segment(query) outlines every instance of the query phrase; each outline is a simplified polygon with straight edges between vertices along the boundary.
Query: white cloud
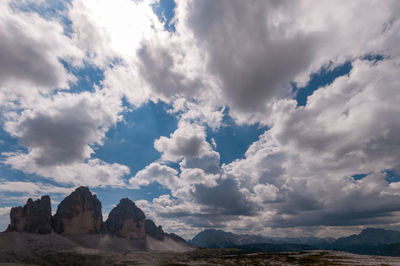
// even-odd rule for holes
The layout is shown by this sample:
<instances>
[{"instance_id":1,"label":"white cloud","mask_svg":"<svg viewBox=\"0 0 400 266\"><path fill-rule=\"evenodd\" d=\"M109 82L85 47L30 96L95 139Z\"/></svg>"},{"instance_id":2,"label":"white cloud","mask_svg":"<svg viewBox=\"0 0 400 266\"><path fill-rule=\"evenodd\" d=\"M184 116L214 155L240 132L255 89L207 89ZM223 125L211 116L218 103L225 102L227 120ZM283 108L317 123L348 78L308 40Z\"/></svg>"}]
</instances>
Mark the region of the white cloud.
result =
<instances>
[{"instance_id":1,"label":"white cloud","mask_svg":"<svg viewBox=\"0 0 400 266\"><path fill-rule=\"evenodd\" d=\"M181 171L180 177L184 183L188 186L198 185L199 184L204 185L208 187L213 187L217 186L217 181L220 177L220 175L218 174L207 173L201 169L199 168L187 168L181 167Z\"/></svg>"},{"instance_id":2,"label":"white cloud","mask_svg":"<svg viewBox=\"0 0 400 266\"><path fill-rule=\"evenodd\" d=\"M0 231L1 231L5 230L9 222L9 213L11 209L11 207L0 207L0 225L2 225L2 227L0 227Z\"/></svg>"},{"instance_id":3,"label":"white cloud","mask_svg":"<svg viewBox=\"0 0 400 266\"><path fill-rule=\"evenodd\" d=\"M13 137L17 137L23 145L29 148L29 153L38 165L47 166L45 165L68 163L80 161L91 156L93 149L88 145L100 145L108 128L116 123L120 118L118 114L122 109L119 100L114 101L106 95L99 93L92 93L70 94L66 93L64 94L59 94L51 98L43 98L37 105L23 111L19 117L13 121L7 121L5 125L5 130L9 132Z\"/></svg>"},{"instance_id":4,"label":"white cloud","mask_svg":"<svg viewBox=\"0 0 400 266\"><path fill-rule=\"evenodd\" d=\"M142 170L137 173L135 177L131 178L129 182L134 188L138 188L141 186L145 186L150 184L154 182L157 182L166 187L173 190L180 186L180 181L177 176L178 172L174 169L164 165L160 165L159 163L152 163Z\"/></svg>"},{"instance_id":5,"label":"white cloud","mask_svg":"<svg viewBox=\"0 0 400 266\"><path fill-rule=\"evenodd\" d=\"M22 153L13 154L9 153L7 158L4 163L11 165L14 168L30 174L37 174L64 184L82 185L94 187L99 186L125 186L125 182L122 178L129 173L130 171L127 166L116 163L107 163L98 159L90 159L85 162L77 162L68 164L52 165L45 167L36 164L33 158L28 154L20 154Z\"/></svg>"},{"instance_id":6,"label":"white cloud","mask_svg":"<svg viewBox=\"0 0 400 266\"><path fill-rule=\"evenodd\" d=\"M130 179L130 185L136 188L158 182L171 190L172 196L163 195L150 202L141 202L155 218L167 219L167 227L176 228L187 222L186 230L210 226L223 228L265 230L270 227L292 227L308 230L337 232L337 226L362 226L370 224L388 224L398 219L399 185L385 181L384 170L393 169L400 173L398 137L400 133L398 97L400 62L398 1L268 1L254 1L251 5L243 1L177 1L175 33L166 32L151 8L152 1L86 1L74 0L67 14L71 20L72 38L66 37L59 22L46 20L34 13L25 13L10 9L7 1L1 3L0 52L0 103L7 106L5 129L26 148L27 152L7 153L4 162L17 169L51 178L62 183L124 186L123 176L129 173L128 167L116 163L110 164L94 158L95 148L103 143L107 130L121 120L121 100L123 96L136 107L150 100L171 103L174 107L169 111L180 119L177 130L168 137L160 137L153 145L161 154L161 159L149 165ZM206 126L216 129L220 126L225 109L240 123L260 122L271 127L246 152L245 158L220 167L220 156L206 138ZM92 93L71 94L67 92L51 95L55 89L67 89L74 78L64 68L59 59L78 65L82 58L106 71L101 86ZM290 84L305 85L312 73L329 64L332 68L348 60L352 62L353 67L349 75L338 78L331 84L317 90L308 98L306 107L297 107ZM370 54L381 54L386 58L378 63L359 59ZM350 176L361 173L368 174L362 180L355 180ZM179 163L179 172L164 164ZM15 183L17 189L28 185ZM1 183L0 188L11 184Z\"/></svg>"},{"instance_id":7,"label":"white cloud","mask_svg":"<svg viewBox=\"0 0 400 266\"><path fill-rule=\"evenodd\" d=\"M208 102L196 102L190 101L183 97L175 99L172 104L173 108L167 112L172 114L176 114L180 119L180 121L186 121L189 123L194 123L203 124L208 126L214 130L216 130L222 125L222 121L224 114L224 109L213 105Z\"/></svg>"},{"instance_id":8,"label":"white cloud","mask_svg":"<svg viewBox=\"0 0 400 266\"><path fill-rule=\"evenodd\" d=\"M1 207L0 210L0 216L4 216L7 215L7 217L11 209L11 207Z\"/></svg>"},{"instance_id":9,"label":"white cloud","mask_svg":"<svg viewBox=\"0 0 400 266\"><path fill-rule=\"evenodd\" d=\"M396 39L398 23L394 18L398 15L393 13L399 3L392 1L382 3L357 1L350 3L345 1L335 2L320 1L316 4L312 1L304 1L293 3L286 1L275 2L255 1L252 5L239 1L177 1L176 16L176 32L172 35L159 28L143 42L135 62L140 68L134 68L135 84L148 84L146 92L166 102L182 97L196 100L201 108L189 108L186 116L207 121L214 127L219 125L215 116L205 116L197 113L210 114L204 110L220 110L228 104L231 114L241 123L251 123L259 121L267 124L271 122L269 115L274 101L293 95L291 83L296 81L300 87L307 82L311 73L330 63L333 66L369 54L381 54L388 55L398 48L394 45ZM354 13L362 14L360 19L354 22ZM379 8L379 12L370 12Z\"/></svg>"},{"instance_id":10,"label":"white cloud","mask_svg":"<svg viewBox=\"0 0 400 266\"><path fill-rule=\"evenodd\" d=\"M273 195L265 204L261 204L262 209L274 210L274 214L264 225L282 227L308 225L364 225L382 223L389 223L396 219L392 216L399 210L397 186L388 184L382 172L387 169L398 169L398 154L400 150L396 136L400 123L395 119L400 111L395 103L399 100L395 92L399 85L397 80L390 77L398 75L399 68L396 61L386 60L376 64L365 61L355 61L350 75L339 78L330 85L319 89L310 97L305 107L296 107L294 100L283 100L277 103L272 116L275 120L272 128L250 147L246 154L246 158L224 166L224 170L236 177L244 188L255 194L248 194L256 200L262 186L273 189L264 193ZM358 182L350 176L361 173L370 173Z\"/></svg>"},{"instance_id":11,"label":"white cloud","mask_svg":"<svg viewBox=\"0 0 400 266\"><path fill-rule=\"evenodd\" d=\"M399 70L398 55L399 26L396 1L356 1L352 2L304 1L294 3L287 1L274 2L256 1L251 5L240 1L177 1L175 33L170 34L159 28L149 34L123 64L109 71L105 83L110 91L127 82L127 98L137 106L148 100L161 100L173 104L172 112L181 118L178 129L168 137L162 137L153 144L162 155L161 161L151 164L130 180L132 185L141 186L156 181L171 189L174 198L163 196L148 205L155 216L177 217L194 226L232 226L239 229L259 224L256 228L274 226L316 226L363 225L390 222L398 209L396 185L388 185L381 171L388 169L399 169L397 132L399 127L396 118L399 114L397 94ZM233 117L240 123L262 122L272 128L251 145L244 159L219 167L219 155L206 140L204 124L216 129L221 125L223 110L227 105ZM352 61L353 68L349 76L344 76L310 96L305 107L297 107L296 101L292 99L291 83L296 81L298 86L305 85L312 73L329 64L333 67L348 60ZM358 59L370 54L382 54L386 59L376 64ZM179 162L180 173L166 166L162 162ZM364 179L357 181L350 176L359 173L369 174ZM164 176L158 173L162 170L166 171Z\"/></svg>"},{"instance_id":12,"label":"white cloud","mask_svg":"<svg viewBox=\"0 0 400 266\"><path fill-rule=\"evenodd\" d=\"M210 144L206 141L205 128L199 125L195 124L191 124L186 122L179 123L179 125L177 130L171 134L170 138L162 136L154 142L154 146L158 151L162 153L162 159L166 161L178 161L184 158L188 158L201 157L211 152L211 148Z\"/></svg>"},{"instance_id":13,"label":"white cloud","mask_svg":"<svg viewBox=\"0 0 400 266\"><path fill-rule=\"evenodd\" d=\"M50 193L55 194L60 194L64 195L68 194L72 192L73 188L69 188L50 185L49 184L37 183L22 181L9 181L3 180L5 181L0 181L0 192L8 192L25 193L24 197L25 196L30 197L39 197L42 195Z\"/></svg>"},{"instance_id":14,"label":"white cloud","mask_svg":"<svg viewBox=\"0 0 400 266\"><path fill-rule=\"evenodd\" d=\"M49 21L44 19L34 12L23 12L13 9L9 6L12 1L6 0L0 3L0 105L12 106L16 100L23 104L27 104L42 94L46 94L55 89L68 89L68 83L72 82L76 79L67 72L60 60L61 59L73 64L78 65L83 56L82 52L78 48L73 45L72 40L63 34L63 27L58 21Z\"/></svg>"},{"instance_id":15,"label":"white cloud","mask_svg":"<svg viewBox=\"0 0 400 266\"><path fill-rule=\"evenodd\" d=\"M98 91L93 93L86 92L79 94L60 93L51 98L42 98L37 105L25 110L14 119L6 122L5 129L13 136L19 139L20 143L27 148L28 152L3 153L6 157L4 163L9 164L14 168L22 170L27 173L35 173L45 177L52 178L58 182L96 186L114 185L118 186L125 185L122 176L129 173L129 167L115 163L111 164L90 157L94 152L93 147L103 144L103 140L108 129L121 119L119 114L122 109L120 99Z\"/></svg>"},{"instance_id":16,"label":"white cloud","mask_svg":"<svg viewBox=\"0 0 400 266\"><path fill-rule=\"evenodd\" d=\"M302 234L314 232L322 237L338 233L345 234L370 226L394 225L398 219L400 192L397 183L389 184L385 179L384 170L389 169L399 170L398 160L400 148L397 138L400 125L397 117L400 112L397 103L399 99L396 92L400 84L396 78L400 69L396 59L387 59L377 63L359 60L353 62L353 68L349 75L338 78L331 84L316 91L309 98L306 106L299 108L294 100L283 99L275 103L271 117L273 122L271 128L249 147L244 158L222 166L218 174L206 179L206 174L199 169L187 169L182 163L179 178L186 181L181 183L181 189L172 191L174 198L169 200L165 207L157 201L153 202L153 214L168 223L177 220L191 226L188 230L193 232L194 228L218 227L237 231L247 229L255 233L261 231L269 233L268 228L278 228L284 234ZM173 133L170 138L164 138L163 152L177 151L179 135L185 136L183 143L192 136L204 136L190 133L178 134ZM367 176L360 180L356 180L350 176L366 172ZM170 158L183 158L176 156L175 152ZM208 179L210 187L206 188ZM345 230L343 226L350 228Z\"/></svg>"},{"instance_id":17,"label":"white cloud","mask_svg":"<svg viewBox=\"0 0 400 266\"><path fill-rule=\"evenodd\" d=\"M129 58L135 55L136 51L143 39L148 37L155 30L162 28L161 22L159 22L150 5L152 1L141 1L119 0L111 2L106 0L97 1L91 0L88 1L74 0L72 6L69 10L69 17L72 21L73 37L78 47L87 52L93 63L102 67L113 61L111 60Z\"/></svg>"}]
</instances>

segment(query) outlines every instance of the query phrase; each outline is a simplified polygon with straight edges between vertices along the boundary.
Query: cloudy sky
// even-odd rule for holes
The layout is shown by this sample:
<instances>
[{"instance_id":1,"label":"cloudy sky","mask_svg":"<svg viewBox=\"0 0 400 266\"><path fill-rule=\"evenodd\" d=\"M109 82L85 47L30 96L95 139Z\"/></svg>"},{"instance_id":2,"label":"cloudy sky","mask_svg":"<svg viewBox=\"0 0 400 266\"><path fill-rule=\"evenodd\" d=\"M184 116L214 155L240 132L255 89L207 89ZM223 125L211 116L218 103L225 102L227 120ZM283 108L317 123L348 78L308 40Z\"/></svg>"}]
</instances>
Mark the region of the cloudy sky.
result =
<instances>
[{"instance_id":1,"label":"cloudy sky","mask_svg":"<svg viewBox=\"0 0 400 266\"><path fill-rule=\"evenodd\" d=\"M53 212L61 200L79 185L88 186L102 201L104 218L121 197L129 197L166 230L190 238L204 228L214 228L241 233L259 233L270 236L331 236L346 235L368 227L400 228L400 2L396 0L313 1L215 0L1 0L0 5L0 229L5 229L9 221L8 214L10 207L24 204L28 198L47 194L51 196Z\"/></svg>"}]
</instances>

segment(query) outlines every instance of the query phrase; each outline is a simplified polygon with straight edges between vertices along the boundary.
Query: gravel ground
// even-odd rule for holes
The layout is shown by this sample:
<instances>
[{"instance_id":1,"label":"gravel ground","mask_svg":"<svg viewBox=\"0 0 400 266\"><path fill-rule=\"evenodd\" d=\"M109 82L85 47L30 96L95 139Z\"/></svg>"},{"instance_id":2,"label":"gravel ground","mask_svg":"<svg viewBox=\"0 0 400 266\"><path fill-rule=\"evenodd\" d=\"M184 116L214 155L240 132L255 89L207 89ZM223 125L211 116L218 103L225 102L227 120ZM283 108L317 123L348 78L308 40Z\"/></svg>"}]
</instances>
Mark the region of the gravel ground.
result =
<instances>
[{"instance_id":1,"label":"gravel ground","mask_svg":"<svg viewBox=\"0 0 400 266\"><path fill-rule=\"evenodd\" d=\"M237 250L229 249L199 249L194 251L181 253L173 252L148 252L120 253L97 251L80 250L64 252L49 252L26 255L12 254L5 255L0 253L0 266L39 265L94 265L98 266L105 265L159 265L163 266L190 265L230 265L234 266L247 265L344 265L400 265L400 257L389 257L362 255L357 255L343 252L327 251L317 251L286 253L264 253L242 254Z\"/></svg>"}]
</instances>

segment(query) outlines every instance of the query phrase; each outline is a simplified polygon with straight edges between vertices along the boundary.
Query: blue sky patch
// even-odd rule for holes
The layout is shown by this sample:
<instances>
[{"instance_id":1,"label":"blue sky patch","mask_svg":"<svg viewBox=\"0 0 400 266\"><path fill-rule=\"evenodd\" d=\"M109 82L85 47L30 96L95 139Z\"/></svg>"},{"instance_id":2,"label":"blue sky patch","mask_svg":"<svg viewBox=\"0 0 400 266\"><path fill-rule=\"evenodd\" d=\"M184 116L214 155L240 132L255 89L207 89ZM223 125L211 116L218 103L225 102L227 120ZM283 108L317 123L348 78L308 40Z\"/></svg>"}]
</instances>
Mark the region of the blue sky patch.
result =
<instances>
[{"instance_id":1,"label":"blue sky patch","mask_svg":"<svg viewBox=\"0 0 400 266\"><path fill-rule=\"evenodd\" d=\"M369 174L356 174L352 176L355 180L360 180L367 176Z\"/></svg>"},{"instance_id":2,"label":"blue sky patch","mask_svg":"<svg viewBox=\"0 0 400 266\"><path fill-rule=\"evenodd\" d=\"M295 84L293 85L296 92L295 98L299 106L305 106L307 102L307 97L313 94L313 92L319 88L330 84L337 78L341 76L349 74L352 68L352 63L349 61L341 65L337 66L332 69L330 65L325 66L321 68L319 72L310 75L310 80L305 87L297 88Z\"/></svg>"},{"instance_id":3,"label":"blue sky patch","mask_svg":"<svg viewBox=\"0 0 400 266\"><path fill-rule=\"evenodd\" d=\"M385 180L389 183L398 182L400 181L400 175L396 172L393 170L387 170L383 172L386 174Z\"/></svg>"},{"instance_id":4,"label":"blue sky patch","mask_svg":"<svg viewBox=\"0 0 400 266\"><path fill-rule=\"evenodd\" d=\"M168 105L161 102L157 103L149 102L135 110L128 112L124 115L124 120L120 122L114 127L110 128L106 135L104 145L98 148L94 156L107 162L124 164L130 167L132 175L152 162L160 158L160 153L154 147L154 141L161 136L169 136L177 127L178 121L176 117L167 113Z\"/></svg>"},{"instance_id":5,"label":"blue sky patch","mask_svg":"<svg viewBox=\"0 0 400 266\"><path fill-rule=\"evenodd\" d=\"M160 0L160 1L152 6L155 13L158 17L160 21L164 23L164 26L166 30L175 32L175 24L171 22L171 21L174 16L174 10L176 6L175 1L173 0Z\"/></svg>"},{"instance_id":6,"label":"blue sky patch","mask_svg":"<svg viewBox=\"0 0 400 266\"><path fill-rule=\"evenodd\" d=\"M268 128L257 123L252 125L245 125L241 126L237 125L233 119L229 115L229 107L224 111L224 115L222 123L223 125L215 131L214 131L209 128L207 130L207 139L210 144L213 137L217 145L216 150L220 155L221 162L226 164L231 162L236 159L243 158L245 153L250 145L257 140L260 135L265 132Z\"/></svg>"},{"instance_id":7,"label":"blue sky patch","mask_svg":"<svg viewBox=\"0 0 400 266\"><path fill-rule=\"evenodd\" d=\"M28 2L23 1L19 2L11 2L10 6L14 9L24 12L31 12L39 14L42 17L47 20L52 20L56 19L56 20L60 21L64 28L64 34L71 37L72 31L72 23L68 17L67 14L68 7L71 5L71 0L44 0L46 1Z\"/></svg>"},{"instance_id":8,"label":"blue sky patch","mask_svg":"<svg viewBox=\"0 0 400 266\"><path fill-rule=\"evenodd\" d=\"M72 66L66 62L62 60L60 60L66 70L77 78L77 82L70 84L70 88L68 91L75 93L79 93L84 91L88 91L93 92L95 85L101 87L101 82L104 78L104 71L101 69L86 62L83 63L83 67L78 68Z\"/></svg>"}]
</instances>

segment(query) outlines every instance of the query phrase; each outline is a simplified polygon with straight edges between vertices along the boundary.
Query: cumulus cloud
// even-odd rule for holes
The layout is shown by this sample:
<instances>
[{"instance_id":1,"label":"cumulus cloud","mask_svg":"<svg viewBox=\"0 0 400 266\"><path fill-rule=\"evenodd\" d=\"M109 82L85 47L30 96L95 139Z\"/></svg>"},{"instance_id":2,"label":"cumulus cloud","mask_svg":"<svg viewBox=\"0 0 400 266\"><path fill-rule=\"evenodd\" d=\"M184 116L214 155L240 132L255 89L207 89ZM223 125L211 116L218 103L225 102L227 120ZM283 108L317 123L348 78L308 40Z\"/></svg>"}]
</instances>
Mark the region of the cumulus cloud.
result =
<instances>
[{"instance_id":1,"label":"cumulus cloud","mask_svg":"<svg viewBox=\"0 0 400 266\"><path fill-rule=\"evenodd\" d=\"M94 87L94 92L71 93L67 90L77 79L64 66L78 69L83 66L82 60L92 63L83 46L78 45L77 30L69 37L64 34L64 26L60 20L46 18L35 12L19 9L18 5L22 2L4 1L1 4L0 57L0 105L2 105L2 120L5 131L18 140L20 145L26 149L10 153L2 153L4 163L27 173L38 174L63 183L103 185L125 185L121 177L129 172L129 168L118 163L110 164L92 157L97 146L102 145L107 130L121 119L120 114L122 110L120 95ZM21 3L33 5L35 3Z\"/></svg>"},{"instance_id":2,"label":"cumulus cloud","mask_svg":"<svg viewBox=\"0 0 400 266\"><path fill-rule=\"evenodd\" d=\"M191 219L199 216L199 223L210 223L217 215L220 220L222 220L221 216L232 216L237 214L248 215L254 211L250 202L246 197L245 192L240 190L237 181L229 176L222 175L219 163L219 154L213 150L211 146L207 141L204 127L196 124L191 124L183 120L179 124L177 129L168 137L160 137L154 144L155 148L162 153L160 162L152 163L138 173L130 179L130 184L135 187L147 185L154 182L157 182L170 190L174 199L167 195L163 195L158 198L152 200L152 212L167 218L177 217L184 217L184 219ZM163 164L169 162L179 162L179 171Z\"/></svg>"},{"instance_id":3,"label":"cumulus cloud","mask_svg":"<svg viewBox=\"0 0 400 266\"><path fill-rule=\"evenodd\" d=\"M73 64L77 65L83 57L82 51L74 46L72 40L63 34L63 27L59 22L46 20L35 13L19 11L10 7L11 1L7 0L0 3L0 96L0 105L10 105L10 101L14 101L19 100L23 102L27 102L36 97L41 93L48 93L55 89L66 89L69 87L68 83L74 81L74 77L67 72L60 60L61 59Z\"/></svg>"},{"instance_id":4,"label":"cumulus cloud","mask_svg":"<svg viewBox=\"0 0 400 266\"><path fill-rule=\"evenodd\" d=\"M37 165L46 166L54 164L67 164L89 158L93 151L90 145L101 144L104 137L105 133L111 125L115 124L119 119L118 113L122 110L119 101L115 102L111 100L107 100L107 96L100 93L95 94L89 93L83 93L78 95L74 94L60 94L52 98L46 98L41 100L37 105L23 111L19 117L14 121L7 121L4 128L13 136L18 138L22 144L30 149L29 153Z\"/></svg>"},{"instance_id":5,"label":"cumulus cloud","mask_svg":"<svg viewBox=\"0 0 400 266\"><path fill-rule=\"evenodd\" d=\"M122 109L120 100L100 92L94 93L84 93L78 94L59 94L51 98L42 98L37 105L25 110L13 120L6 121L5 130L15 137L19 139L20 143L27 148L29 152L3 153L6 157L5 163L28 173L36 173L63 183L103 185L124 185L121 177L129 172L128 167L116 163L112 164L105 163L98 159L90 158L94 152L93 147L102 143L108 128L120 120L119 113Z\"/></svg>"},{"instance_id":6,"label":"cumulus cloud","mask_svg":"<svg viewBox=\"0 0 400 266\"><path fill-rule=\"evenodd\" d=\"M210 105L224 108L228 104L232 115L241 123L250 123L258 121L270 123L269 114L275 100L292 96L292 83L296 83L300 86L307 82L311 73L328 64L334 66L350 60L370 54L389 54L389 50L397 49L392 37L396 32L396 14L392 12L399 6L395 1L388 1L383 4L358 2L351 4L344 1L334 3L323 1L316 3L309 1L302 1L294 4L287 1L253 1L251 5L238 1L177 1L177 7L175 11L176 31L173 35L158 28L143 43L137 54L137 62L141 67L136 70L137 79L148 84L148 89L153 94L168 102L177 97L195 98L201 105ZM354 13L363 14L363 23L354 23ZM370 10L380 10L371 14Z\"/></svg>"},{"instance_id":7,"label":"cumulus cloud","mask_svg":"<svg viewBox=\"0 0 400 266\"><path fill-rule=\"evenodd\" d=\"M4 216L7 215L7 217L11 209L11 207L1 207L0 210L0 216Z\"/></svg>"},{"instance_id":8,"label":"cumulus cloud","mask_svg":"<svg viewBox=\"0 0 400 266\"><path fill-rule=\"evenodd\" d=\"M97 1L87 1L75 0L71 2L71 6L68 11L68 16L72 23L71 27L73 31L72 36L77 46L87 53L90 60L95 64L103 68L116 59L125 60L130 58L136 54L136 50L140 45L144 38L150 37L155 29L161 29L162 25L158 20L151 7L152 1L139 1L119 0L111 2L105 0Z\"/></svg>"},{"instance_id":9,"label":"cumulus cloud","mask_svg":"<svg viewBox=\"0 0 400 266\"><path fill-rule=\"evenodd\" d=\"M11 207L7 207L9 206L5 207L0 207L0 223L2 226L2 228L0 228L1 231L5 230L7 225L8 225L9 221L9 213L11 209Z\"/></svg>"},{"instance_id":10,"label":"cumulus cloud","mask_svg":"<svg viewBox=\"0 0 400 266\"><path fill-rule=\"evenodd\" d=\"M0 192L7 192L24 193L26 197L39 197L44 194L53 193L65 195L71 192L73 188L62 187L50 185L48 184L28 182L26 181L10 181L2 180L0 183Z\"/></svg>"},{"instance_id":11,"label":"cumulus cloud","mask_svg":"<svg viewBox=\"0 0 400 266\"><path fill-rule=\"evenodd\" d=\"M181 121L175 131L168 137L163 136L154 141L154 147L162 154L160 162L156 162L149 165L144 169L138 172L130 181L131 185L136 187L146 185L156 181L173 191L185 190L185 193L188 193L188 187L198 184L213 186L217 185L216 181L219 177L218 173L220 169L219 162L220 155L212 149L211 145L207 142L206 138L205 127L199 125ZM170 162L179 162L180 172L164 164Z\"/></svg>"},{"instance_id":12,"label":"cumulus cloud","mask_svg":"<svg viewBox=\"0 0 400 266\"><path fill-rule=\"evenodd\" d=\"M396 103L398 99L396 91L400 84L394 77L398 76L399 66L397 59L387 59L377 63L365 60L356 60L349 75L338 78L331 84L315 91L304 107L297 107L296 100L284 99L275 102L271 115L273 123L271 128L249 147L244 158L220 167L217 177L213 178L211 185L201 184L195 180L205 180L203 174L187 180L178 192L171 192L176 199L168 201L168 208L152 203L152 211L160 217L169 218L177 217L194 228L215 227L242 230L267 230L264 228L280 228L284 231L299 234L308 230L316 230L322 235L328 232L340 232L345 234L340 227L347 226L359 231L361 226L378 226L397 223L399 207L399 182L387 183L385 170L389 169L398 170L399 145L396 137L399 123L396 118L400 112ZM163 151L175 151L179 134L163 139L165 143ZM361 173L368 174L363 178L357 181L352 176ZM187 171L182 163L181 180ZM176 152L170 158L179 159ZM192 134L181 134L188 137ZM180 211L175 213L175 208Z\"/></svg>"},{"instance_id":13,"label":"cumulus cloud","mask_svg":"<svg viewBox=\"0 0 400 266\"><path fill-rule=\"evenodd\" d=\"M130 183L134 188L138 188L141 186L145 186L157 181L159 183L172 190L176 189L179 185L180 181L177 176L178 172L174 169L164 165L160 165L159 163L152 163L142 170L137 173L134 178L130 179Z\"/></svg>"},{"instance_id":14,"label":"cumulus cloud","mask_svg":"<svg viewBox=\"0 0 400 266\"><path fill-rule=\"evenodd\" d=\"M352 225L389 223L397 218L393 215L399 210L397 186L389 184L385 179L384 169L398 169L397 159L399 146L395 137L395 133L399 126L397 121L392 120L400 111L394 101L398 100L393 90L399 85L397 80L391 78L399 69L396 61L387 60L376 64L365 61L355 61L350 75L339 78L330 85L319 89L309 98L306 107L296 107L294 100L284 100L276 104L275 122L272 128L250 147L246 154L246 158L225 166L225 170L237 177L241 184L249 190L256 201L261 202L261 198L257 198L261 186L266 186L273 190L263 192L274 195L260 206L276 212L265 225L276 227L314 225ZM355 180L351 176L358 173L370 173L361 180Z\"/></svg>"},{"instance_id":15,"label":"cumulus cloud","mask_svg":"<svg viewBox=\"0 0 400 266\"><path fill-rule=\"evenodd\" d=\"M6 206L10 205L15 206L24 205L29 198L35 199L40 197L44 195L50 195L53 206L53 211L55 208L54 204L56 203L74 190L74 187L65 187L38 182L26 181L14 181L0 180L0 194L2 198L2 204ZM4 224L1 222L0 220L0 224Z\"/></svg>"},{"instance_id":16,"label":"cumulus cloud","mask_svg":"<svg viewBox=\"0 0 400 266\"><path fill-rule=\"evenodd\" d=\"M174 131L169 138L162 136L154 142L154 146L162 155L161 159L168 162L176 162L180 161L181 167L186 168L199 168L209 173L214 173L218 171L219 167L219 161L220 157L218 153L213 150L211 146L207 141L206 138L205 128L197 124L187 122L183 120L179 125L177 130Z\"/></svg>"},{"instance_id":17,"label":"cumulus cloud","mask_svg":"<svg viewBox=\"0 0 400 266\"><path fill-rule=\"evenodd\" d=\"M87 1L73 0L67 12L71 22L71 37L65 36L59 22L46 20L33 12L27 13L10 9L8 0L1 4L0 53L0 104L7 103L13 111L5 113L5 130L26 148L25 152L3 153L6 163L27 173L34 173L65 183L99 185L124 185L123 176L129 173L128 167L116 163L110 164L94 158L95 148L103 143L107 130L121 120L121 97L137 107L148 101L163 101L172 105L169 111L180 119L178 127L171 135L154 140L154 148L161 153L161 159L150 164L130 179L129 184L136 189L157 182L170 190L170 194L139 203L156 219L166 219L167 228L186 228L219 227L240 230L251 228L258 232L279 227L283 230L328 230L341 226L361 226L393 223L398 217L400 184L386 182L385 169L400 173L398 137L400 133L398 97L400 63L398 1L281 1L199 1L177 1L175 33L167 32L150 7L153 1ZM248 148L244 158L221 166L215 140L207 141L206 127L216 131L221 124L225 109L239 123L261 123L269 126L268 130ZM55 89L67 89L74 78L64 68L59 59L78 65L82 59L104 70L104 79L94 92L74 94L66 92L54 94ZM307 105L298 107L293 97L293 83L299 87L307 84L312 73L327 65L334 67L348 60L353 65L350 73L315 91L307 100ZM381 55L383 60L375 63L364 59L372 55ZM367 174L360 180L355 180L352 175ZM24 103L15 107L15 98Z\"/></svg>"},{"instance_id":18,"label":"cumulus cloud","mask_svg":"<svg viewBox=\"0 0 400 266\"><path fill-rule=\"evenodd\" d=\"M37 174L61 183L79 185L89 185L93 187L100 186L125 186L125 183L122 177L129 174L130 170L127 166L116 163L109 163L96 159L88 159L87 162L79 162L67 164L56 165L52 165L45 167L35 164L35 161L30 154L14 153L6 153L7 158L6 158L4 163L11 165L13 168L24 171L26 173L33 174Z\"/></svg>"}]
</instances>

